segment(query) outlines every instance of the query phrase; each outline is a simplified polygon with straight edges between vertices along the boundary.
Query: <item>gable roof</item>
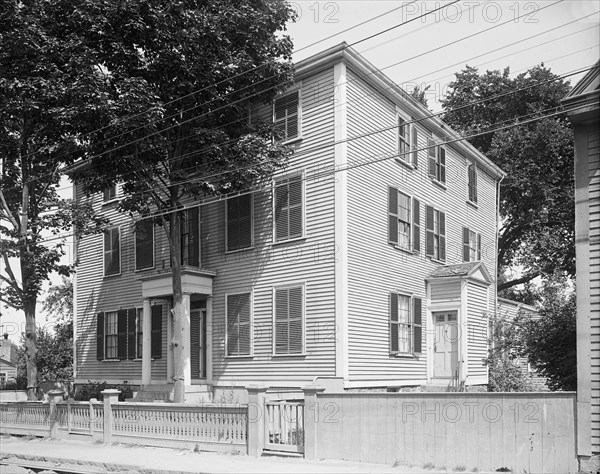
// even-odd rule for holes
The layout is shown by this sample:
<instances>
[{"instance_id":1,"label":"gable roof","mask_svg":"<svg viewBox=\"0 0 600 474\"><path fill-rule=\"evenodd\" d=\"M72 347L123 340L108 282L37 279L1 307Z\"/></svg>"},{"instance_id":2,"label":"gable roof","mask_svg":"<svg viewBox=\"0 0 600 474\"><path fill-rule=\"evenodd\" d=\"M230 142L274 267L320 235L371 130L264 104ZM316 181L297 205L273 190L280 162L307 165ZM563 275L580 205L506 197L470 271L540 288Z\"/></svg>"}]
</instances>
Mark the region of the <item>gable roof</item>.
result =
<instances>
[{"instance_id":1,"label":"gable roof","mask_svg":"<svg viewBox=\"0 0 600 474\"><path fill-rule=\"evenodd\" d=\"M575 109L567 113L570 119L577 122L593 119L597 120L600 114L600 60L593 67L573 88L565 97L562 101L565 107L569 109Z\"/></svg>"},{"instance_id":2,"label":"gable roof","mask_svg":"<svg viewBox=\"0 0 600 474\"><path fill-rule=\"evenodd\" d=\"M412 116L421 124L430 131L448 142L448 146L454 148L458 153L475 161L478 165L495 179L499 179L507 175L500 168L442 120L404 90L345 42L343 42L335 46L312 56L297 63L295 69L295 76L297 80L331 67L335 63L343 61L354 73L381 93Z\"/></svg>"},{"instance_id":3,"label":"gable roof","mask_svg":"<svg viewBox=\"0 0 600 474\"><path fill-rule=\"evenodd\" d=\"M16 364L9 361L3 358L0 358L0 365L7 365L12 367L16 367Z\"/></svg>"},{"instance_id":4,"label":"gable roof","mask_svg":"<svg viewBox=\"0 0 600 474\"><path fill-rule=\"evenodd\" d=\"M442 266L437 268L427 277L427 281L432 281L456 278L467 278L481 281L487 284L492 284L492 278L484 263L480 261L472 262Z\"/></svg>"}]
</instances>

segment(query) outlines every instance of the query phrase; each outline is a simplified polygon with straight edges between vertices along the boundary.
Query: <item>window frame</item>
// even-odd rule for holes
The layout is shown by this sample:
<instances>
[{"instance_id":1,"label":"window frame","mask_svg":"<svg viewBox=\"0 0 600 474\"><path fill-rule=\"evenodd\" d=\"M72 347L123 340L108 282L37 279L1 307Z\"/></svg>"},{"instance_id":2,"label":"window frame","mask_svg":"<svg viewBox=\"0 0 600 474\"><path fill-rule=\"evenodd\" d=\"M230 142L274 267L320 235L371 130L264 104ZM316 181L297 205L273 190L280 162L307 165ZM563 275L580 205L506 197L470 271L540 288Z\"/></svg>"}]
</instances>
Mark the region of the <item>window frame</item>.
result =
<instances>
[{"instance_id":1,"label":"window frame","mask_svg":"<svg viewBox=\"0 0 600 474\"><path fill-rule=\"evenodd\" d=\"M428 161L428 174L433 181L445 188L446 186L447 167L448 159L447 161L448 149L444 144L438 144L436 139L433 136L428 138L428 145L427 149ZM433 173L432 170L432 162L433 164Z\"/></svg>"},{"instance_id":2,"label":"window frame","mask_svg":"<svg viewBox=\"0 0 600 474\"><path fill-rule=\"evenodd\" d=\"M118 189L117 184L113 184L111 185L106 187L103 191L103 197L102 195L103 204L112 202L118 199L119 195L118 194Z\"/></svg>"},{"instance_id":3,"label":"window frame","mask_svg":"<svg viewBox=\"0 0 600 474\"><path fill-rule=\"evenodd\" d=\"M272 242L275 244L306 238L306 187L305 170L303 169L298 172L285 174L279 177L273 178L272 183ZM289 190L289 182L291 178L296 178L300 179L301 193L301 201L300 205L301 209L301 223L302 231L300 235L288 236L286 238L278 239L277 236L277 220L276 216L277 208L277 192L278 182L287 181L287 185ZM289 205L289 197L288 200L288 205L282 207L287 209L288 213L288 231L289 229L289 211L291 207Z\"/></svg>"},{"instance_id":4,"label":"window frame","mask_svg":"<svg viewBox=\"0 0 600 474\"><path fill-rule=\"evenodd\" d=\"M244 358L253 357L254 353L254 292L250 290L248 291L241 291L229 293L225 293L225 358ZM229 354L230 347L229 346L229 297L234 296L239 296L242 295L248 295L249 306L248 337L249 338L248 345L248 354ZM238 342L240 332L239 313L237 318L238 332ZM239 341L238 343L238 349L239 347Z\"/></svg>"},{"instance_id":5,"label":"window frame","mask_svg":"<svg viewBox=\"0 0 600 474\"><path fill-rule=\"evenodd\" d=\"M119 355L119 346L118 313L119 313L116 309L115 311L104 311L104 333L103 337L104 347L104 360L115 361L120 360ZM114 349L114 356L109 356L109 349L108 338L115 341L114 346L111 346L111 349ZM114 333L109 333L109 316L114 316L114 321L112 325L115 331Z\"/></svg>"},{"instance_id":6,"label":"window frame","mask_svg":"<svg viewBox=\"0 0 600 474\"><path fill-rule=\"evenodd\" d=\"M246 196L247 194L233 196L226 199L225 202L225 253L231 253L244 251L249 250L254 248L255 242L255 193L248 193L250 196L250 239L250 243L247 247L243 247L234 249L229 249L228 240L229 242L229 212L228 208L230 199L236 199Z\"/></svg>"},{"instance_id":7,"label":"window frame","mask_svg":"<svg viewBox=\"0 0 600 474\"><path fill-rule=\"evenodd\" d=\"M388 339L390 355L394 357L419 357L423 352L423 300L417 297L412 293L408 293L403 291L395 290L388 293L388 327L389 337ZM399 309L400 298L406 298L408 302L408 322L400 322ZM407 344L407 350L400 350L400 326L406 326ZM416 300L419 300L420 318L420 322L416 323L416 316L415 312ZM394 294L396 298L397 311L396 314L397 320L393 321L393 306ZM393 344L394 324L396 327L397 346L398 350L394 350ZM415 343L418 337L420 337L420 347L421 351L416 351Z\"/></svg>"},{"instance_id":8,"label":"window frame","mask_svg":"<svg viewBox=\"0 0 600 474\"><path fill-rule=\"evenodd\" d=\"M272 291L272 357L301 357L306 355L306 281L298 281L279 285L274 285ZM284 353L277 352L277 290L286 290L301 288L301 314L300 318L301 326L301 342L299 352L286 352ZM288 337L290 331L289 326L290 319L288 314ZM289 307L289 291L288 293L288 309ZM289 338L288 338L288 351L289 351Z\"/></svg>"},{"instance_id":9,"label":"window frame","mask_svg":"<svg viewBox=\"0 0 600 474\"><path fill-rule=\"evenodd\" d=\"M421 227L420 221L421 209L421 201L413 195L403 192L397 187L389 185L388 188L388 206L387 210L388 220L388 243L392 244L397 249L408 252L412 254L419 253L421 249L420 245ZM408 211L408 221L402 221L408 228L408 246L404 247L400 245L400 233L399 224L401 220L399 212L393 213L391 211L390 195L392 191L396 191L397 197L397 209L399 209L399 198L401 194L408 199L409 208ZM391 220L394 219L397 228L396 233L398 238L396 242L391 239L390 232ZM414 211L418 205L418 212Z\"/></svg>"},{"instance_id":10,"label":"window frame","mask_svg":"<svg viewBox=\"0 0 600 474\"><path fill-rule=\"evenodd\" d=\"M425 255L434 261L442 263L447 263L447 213L433 206L426 204L425 207L425 233L426 237L425 248ZM433 213L433 227L429 228L428 225L428 209L431 208ZM431 231L433 235L432 248L432 252L429 252L428 237L428 233ZM441 222L440 215L443 215L443 227L444 233L441 232ZM441 254L442 245L441 244L443 239L443 258ZM437 255L436 252L436 241L437 243Z\"/></svg>"},{"instance_id":11,"label":"window frame","mask_svg":"<svg viewBox=\"0 0 600 474\"><path fill-rule=\"evenodd\" d=\"M292 94L298 94L297 117L297 135L291 138L287 138L288 134L287 125L284 130L286 138L281 140L281 144L287 144L302 140L302 83L300 80L296 85L278 94L273 98L272 105L272 123L275 128L282 119L276 120L276 102ZM283 120L287 120L287 116Z\"/></svg>"},{"instance_id":12,"label":"window frame","mask_svg":"<svg viewBox=\"0 0 600 474\"><path fill-rule=\"evenodd\" d=\"M478 168L477 163L473 162L467 165L467 194L468 202L476 206L478 205ZM471 170L473 170L473 175L471 175Z\"/></svg>"},{"instance_id":13,"label":"window frame","mask_svg":"<svg viewBox=\"0 0 600 474\"><path fill-rule=\"evenodd\" d=\"M156 249L155 234L155 228L154 224L151 219L145 219L143 220L139 220L135 222L134 229L134 271L140 271L147 270L155 268L156 262L155 253ZM152 228L152 247L151 251L152 259L152 264L138 269L137 249L138 245L138 238L137 240L138 231L137 227L139 223L145 221L151 222Z\"/></svg>"},{"instance_id":14,"label":"window frame","mask_svg":"<svg viewBox=\"0 0 600 474\"><path fill-rule=\"evenodd\" d=\"M398 112L396 118L397 131L396 138L397 160L408 167L413 169L418 167L418 129L413 119L403 114ZM406 128L407 132L403 137L400 132L403 126ZM405 151L402 150L401 141L404 145Z\"/></svg>"},{"instance_id":15,"label":"window frame","mask_svg":"<svg viewBox=\"0 0 600 474\"><path fill-rule=\"evenodd\" d=\"M462 260L464 263L481 261L482 257L482 237L481 233L477 232L466 226L463 226L463 237L462 256ZM468 260L465 258L467 254L467 248L469 258Z\"/></svg>"},{"instance_id":16,"label":"window frame","mask_svg":"<svg viewBox=\"0 0 600 474\"><path fill-rule=\"evenodd\" d=\"M122 267L122 234L120 225L116 225L106 228L103 234L103 277L110 277L117 276L121 275ZM111 232L116 229L118 233L118 241L119 245L118 252L118 271L113 273L107 273L107 263L106 258L107 254L106 245L106 233ZM115 249L111 248L110 252L114 252Z\"/></svg>"},{"instance_id":17,"label":"window frame","mask_svg":"<svg viewBox=\"0 0 600 474\"><path fill-rule=\"evenodd\" d=\"M182 210L183 213L180 218L180 264L183 266L200 267L202 259L201 250L200 207L189 207ZM190 243L193 239L189 237L191 235L193 236L192 232L184 232L184 226L186 226L188 222L188 215L192 214L194 212L197 225L197 235L195 236L197 240L197 246L196 250L198 259L198 265L189 262L190 256L189 250L191 247ZM188 257L188 262L184 264L184 256L187 251ZM187 244L184 244L184 235L188 237Z\"/></svg>"}]
</instances>

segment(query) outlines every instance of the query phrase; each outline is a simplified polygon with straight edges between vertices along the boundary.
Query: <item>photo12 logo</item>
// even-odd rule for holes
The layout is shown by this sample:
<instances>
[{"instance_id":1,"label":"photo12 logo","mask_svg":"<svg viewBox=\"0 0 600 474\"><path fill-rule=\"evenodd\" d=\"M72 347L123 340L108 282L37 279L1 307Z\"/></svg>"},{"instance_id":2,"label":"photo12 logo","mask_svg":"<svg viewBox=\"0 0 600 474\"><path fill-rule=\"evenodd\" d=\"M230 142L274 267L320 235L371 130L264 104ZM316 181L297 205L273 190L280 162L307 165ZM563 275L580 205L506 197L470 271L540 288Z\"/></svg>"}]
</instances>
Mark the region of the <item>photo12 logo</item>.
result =
<instances>
[{"instance_id":1,"label":"photo12 logo","mask_svg":"<svg viewBox=\"0 0 600 474\"><path fill-rule=\"evenodd\" d=\"M296 14L296 23L303 19L306 19L315 23L335 24L339 22L338 15L340 8L338 2L290 2L289 4Z\"/></svg>"},{"instance_id":2,"label":"photo12 logo","mask_svg":"<svg viewBox=\"0 0 600 474\"><path fill-rule=\"evenodd\" d=\"M512 20L516 23L538 23L537 14L540 8L537 2L511 2L489 1L467 1L445 5L440 2L425 2L405 2L404 6L401 11L401 19L403 23L420 17L422 24L430 21L456 23L463 21L471 23L483 21L489 23L495 23Z\"/></svg>"}]
</instances>

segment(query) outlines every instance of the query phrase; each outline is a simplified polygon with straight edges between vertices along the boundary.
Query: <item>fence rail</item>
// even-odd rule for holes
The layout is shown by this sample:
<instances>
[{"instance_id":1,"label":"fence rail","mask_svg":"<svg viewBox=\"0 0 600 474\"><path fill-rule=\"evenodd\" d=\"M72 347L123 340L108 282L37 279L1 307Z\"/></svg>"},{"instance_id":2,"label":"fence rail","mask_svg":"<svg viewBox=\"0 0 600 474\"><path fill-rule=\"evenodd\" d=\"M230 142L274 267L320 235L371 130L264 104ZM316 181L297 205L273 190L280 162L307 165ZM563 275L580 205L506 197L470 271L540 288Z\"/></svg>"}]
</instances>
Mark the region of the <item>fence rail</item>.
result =
<instances>
[{"instance_id":1,"label":"fence rail","mask_svg":"<svg viewBox=\"0 0 600 474\"><path fill-rule=\"evenodd\" d=\"M4 433L25 434L34 434L45 435L49 434L51 420L50 419L50 407L48 403L36 402L0 402L0 432Z\"/></svg>"},{"instance_id":2,"label":"fence rail","mask_svg":"<svg viewBox=\"0 0 600 474\"><path fill-rule=\"evenodd\" d=\"M265 423L265 449L276 451L304 453L304 402L296 402L280 401L278 402L266 402L265 406L266 410Z\"/></svg>"},{"instance_id":3,"label":"fence rail","mask_svg":"<svg viewBox=\"0 0 600 474\"><path fill-rule=\"evenodd\" d=\"M66 402L58 403L56 407L56 415L59 425L59 429L65 430L69 433L87 434L92 435L96 432L102 432L104 428L103 419L103 404L100 402L75 402L70 400Z\"/></svg>"}]
</instances>

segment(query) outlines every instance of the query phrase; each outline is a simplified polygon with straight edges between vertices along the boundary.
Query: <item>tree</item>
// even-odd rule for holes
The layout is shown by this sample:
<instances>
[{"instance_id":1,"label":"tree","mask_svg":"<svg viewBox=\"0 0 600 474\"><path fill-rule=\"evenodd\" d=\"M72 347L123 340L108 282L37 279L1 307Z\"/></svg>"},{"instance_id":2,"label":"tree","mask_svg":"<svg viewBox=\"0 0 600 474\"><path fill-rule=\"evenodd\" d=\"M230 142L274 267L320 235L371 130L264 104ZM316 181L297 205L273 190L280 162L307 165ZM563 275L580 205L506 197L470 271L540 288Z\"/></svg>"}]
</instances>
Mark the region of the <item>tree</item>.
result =
<instances>
[{"instance_id":1,"label":"tree","mask_svg":"<svg viewBox=\"0 0 600 474\"><path fill-rule=\"evenodd\" d=\"M529 321L524 324L524 329L522 353L527 355L529 362L535 365L538 372L547 379L547 385L553 390L577 391L576 310L576 293L568 289L564 277L558 276L546 282L539 291L541 300L540 319Z\"/></svg>"},{"instance_id":2,"label":"tree","mask_svg":"<svg viewBox=\"0 0 600 474\"><path fill-rule=\"evenodd\" d=\"M410 95L423 105L423 106L427 108L428 106L428 101L426 97L426 92L430 89L430 85L429 85L422 89L417 85L412 89Z\"/></svg>"},{"instance_id":3,"label":"tree","mask_svg":"<svg viewBox=\"0 0 600 474\"><path fill-rule=\"evenodd\" d=\"M93 219L90 206L77 206L70 200L61 198L58 192L61 165L74 160L87 144L82 134L99 126L102 116L97 110L102 110L103 94L93 94L104 86L98 69L87 61L88 48L74 35L62 38L52 2L40 1L9 1L0 3L0 160L2 184L0 188L0 225L2 269L0 276L0 302L25 313L25 351L28 397L35 400L37 380L36 302L44 282L53 271L66 275L72 270L59 262L64 253L62 233L72 232L79 234L97 229L102 221Z\"/></svg>"},{"instance_id":4,"label":"tree","mask_svg":"<svg viewBox=\"0 0 600 474\"><path fill-rule=\"evenodd\" d=\"M184 401L184 319L182 311L180 223L186 198L202 199L219 194L230 194L259 185L286 162L291 150L276 141L272 126L248 123L249 104L261 102L269 103L277 92L289 84L292 72L291 58L292 44L288 36L277 34L295 14L284 1L218 0L213 2L152 0L145 2L96 2L81 0L76 29L101 50L96 60L111 91L108 100L115 104L111 126L94 134L90 140L96 156L74 173L75 179L89 192L97 192L117 182L122 183L125 195L119 207L137 218L150 218L165 230L171 249L173 288L174 335L172 342L174 354L174 401Z\"/></svg>"},{"instance_id":5,"label":"tree","mask_svg":"<svg viewBox=\"0 0 600 474\"><path fill-rule=\"evenodd\" d=\"M43 310L46 312L56 320L60 322L68 321L73 319L73 281L69 278L62 276L62 280L60 284L56 285L51 285L45 300L43 303Z\"/></svg>"},{"instance_id":6,"label":"tree","mask_svg":"<svg viewBox=\"0 0 600 474\"><path fill-rule=\"evenodd\" d=\"M501 184L500 197L500 210L502 226L499 232L499 252L498 256L499 290L504 290L541 276L546 278L559 270L568 275L574 275L574 217L573 134L570 124L564 115L555 116L503 130L492 131L514 121L523 121L557 111L561 100L569 90L569 85L541 64L511 79L508 67L502 72L496 70L479 74L476 68L468 67L456 75L456 80L450 83L450 91L442 102L445 111L444 120L466 136L492 130L491 132L467 139L508 174ZM521 268L519 275L513 277L506 270Z\"/></svg>"}]
</instances>

